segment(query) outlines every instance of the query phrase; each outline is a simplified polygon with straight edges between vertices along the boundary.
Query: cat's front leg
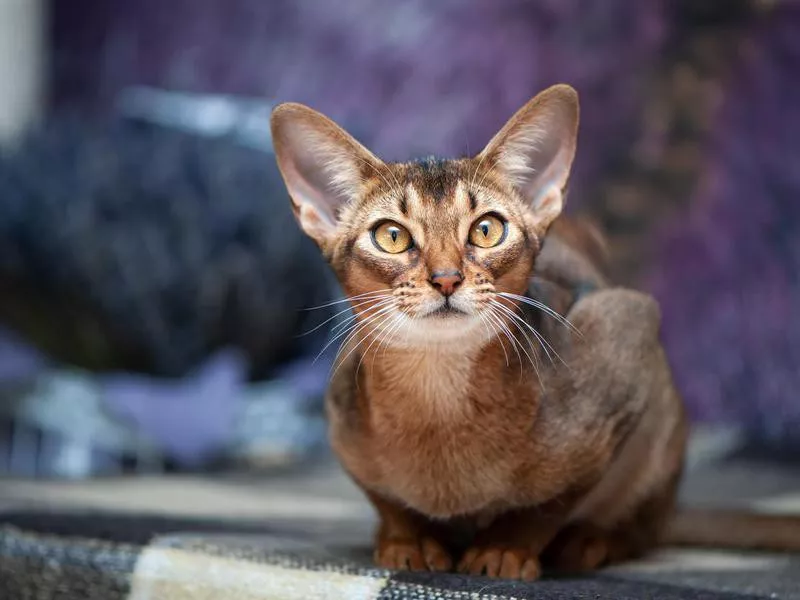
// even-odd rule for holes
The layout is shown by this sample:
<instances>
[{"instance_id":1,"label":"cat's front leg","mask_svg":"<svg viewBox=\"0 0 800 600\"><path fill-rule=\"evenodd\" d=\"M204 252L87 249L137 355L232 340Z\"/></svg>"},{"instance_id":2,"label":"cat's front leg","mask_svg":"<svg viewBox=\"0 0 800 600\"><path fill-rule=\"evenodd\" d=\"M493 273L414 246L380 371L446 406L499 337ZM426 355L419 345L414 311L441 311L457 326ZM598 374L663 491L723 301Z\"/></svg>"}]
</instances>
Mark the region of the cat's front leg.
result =
<instances>
[{"instance_id":1,"label":"cat's front leg","mask_svg":"<svg viewBox=\"0 0 800 600\"><path fill-rule=\"evenodd\" d=\"M564 526L573 508L584 494L576 492L568 492L542 505L508 511L495 518L491 524L477 534L473 542L462 556L458 564L458 571L467 574L513 579L532 580L538 579L541 572L539 556Z\"/></svg>"},{"instance_id":2,"label":"cat's front leg","mask_svg":"<svg viewBox=\"0 0 800 600\"><path fill-rule=\"evenodd\" d=\"M376 537L374 559L377 565L388 569L420 571L448 571L452 569L453 563L452 557L440 542L438 529L434 524L423 517L394 502L368 491L367 495L377 511L380 520Z\"/></svg>"}]
</instances>

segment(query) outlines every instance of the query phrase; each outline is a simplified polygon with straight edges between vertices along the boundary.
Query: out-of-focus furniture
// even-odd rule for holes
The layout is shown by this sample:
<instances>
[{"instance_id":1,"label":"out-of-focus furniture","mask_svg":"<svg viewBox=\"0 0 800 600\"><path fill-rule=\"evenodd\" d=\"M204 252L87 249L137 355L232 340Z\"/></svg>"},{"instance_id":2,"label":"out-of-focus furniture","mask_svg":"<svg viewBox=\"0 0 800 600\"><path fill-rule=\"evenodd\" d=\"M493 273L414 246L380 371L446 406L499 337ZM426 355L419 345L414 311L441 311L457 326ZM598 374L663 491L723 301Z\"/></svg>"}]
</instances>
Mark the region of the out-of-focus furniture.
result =
<instances>
[{"instance_id":1,"label":"out-of-focus furniture","mask_svg":"<svg viewBox=\"0 0 800 600\"><path fill-rule=\"evenodd\" d=\"M39 118L44 105L46 9L44 0L0 0L0 144L10 143L29 126Z\"/></svg>"}]
</instances>

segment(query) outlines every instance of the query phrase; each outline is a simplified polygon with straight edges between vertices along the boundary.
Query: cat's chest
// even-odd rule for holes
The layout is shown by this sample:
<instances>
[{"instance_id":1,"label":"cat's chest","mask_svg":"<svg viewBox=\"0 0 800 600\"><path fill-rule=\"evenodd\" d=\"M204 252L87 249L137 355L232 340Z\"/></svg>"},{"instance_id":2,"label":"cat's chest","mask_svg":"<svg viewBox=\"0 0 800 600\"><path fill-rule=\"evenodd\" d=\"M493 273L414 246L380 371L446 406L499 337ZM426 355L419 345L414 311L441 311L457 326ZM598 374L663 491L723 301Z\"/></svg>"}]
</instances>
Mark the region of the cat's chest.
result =
<instances>
[{"instance_id":1,"label":"cat's chest","mask_svg":"<svg viewBox=\"0 0 800 600\"><path fill-rule=\"evenodd\" d=\"M536 403L506 387L483 377L475 370L486 366L484 362L467 361L457 356L430 356L399 368L399 362L364 379L357 393L362 410L358 425L349 427L345 421L332 420L332 441L347 468L364 486L394 498L422 513L437 517L479 513L514 495L518 486L517 475L531 455L531 429Z\"/></svg>"},{"instance_id":2,"label":"cat's chest","mask_svg":"<svg viewBox=\"0 0 800 600\"><path fill-rule=\"evenodd\" d=\"M477 424L451 424L446 427L434 424L411 431L403 436L385 436L378 430L373 438L374 462L376 469L376 483L387 493L419 511L430 516L446 518L456 515L473 514L485 511L500 500L513 494L516 474L521 462L521 447L519 436L504 436L498 431L489 431Z\"/></svg>"},{"instance_id":3,"label":"cat's chest","mask_svg":"<svg viewBox=\"0 0 800 600\"><path fill-rule=\"evenodd\" d=\"M504 410L504 398L496 398L497 404L488 406L477 401L476 396L484 393L480 390L465 388L461 397L432 397L407 395L391 405L378 407L371 414L369 432L369 454L376 487L423 513L440 518L484 512L499 502L511 500L518 487L518 474L531 457L530 412L516 417Z\"/></svg>"}]
</instances>

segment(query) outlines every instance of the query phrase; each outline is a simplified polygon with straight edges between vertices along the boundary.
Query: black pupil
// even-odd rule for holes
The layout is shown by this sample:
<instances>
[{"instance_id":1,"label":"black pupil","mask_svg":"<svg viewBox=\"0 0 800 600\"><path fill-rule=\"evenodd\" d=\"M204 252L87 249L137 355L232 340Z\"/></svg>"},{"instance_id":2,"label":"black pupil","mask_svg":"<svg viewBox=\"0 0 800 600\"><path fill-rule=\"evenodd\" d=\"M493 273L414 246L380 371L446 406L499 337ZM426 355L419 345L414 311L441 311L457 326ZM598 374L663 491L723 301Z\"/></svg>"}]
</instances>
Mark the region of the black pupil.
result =
<instances>
[{"instance_id":1,"label":"black pupil","mask_svg":"<svg viewBox=\"0 0 800 600\"><path fill-rule=\"evenodd\" d=\"M399 234L399 232L397 228L391 228L390 231L390 235L392 239L393 242L396 242Z\"/></svg>"},{"instance_id":2,"label":"black pupil","mask_svg":"<svg viewBox=\"0 0 800 600\"><path fill-rule=\"evenodd\" d=\"M480 228L482 232L485 237L488 237L488 235L490 228L489 222L486 221L480 224Z\"/></svg>"}]
</instances>

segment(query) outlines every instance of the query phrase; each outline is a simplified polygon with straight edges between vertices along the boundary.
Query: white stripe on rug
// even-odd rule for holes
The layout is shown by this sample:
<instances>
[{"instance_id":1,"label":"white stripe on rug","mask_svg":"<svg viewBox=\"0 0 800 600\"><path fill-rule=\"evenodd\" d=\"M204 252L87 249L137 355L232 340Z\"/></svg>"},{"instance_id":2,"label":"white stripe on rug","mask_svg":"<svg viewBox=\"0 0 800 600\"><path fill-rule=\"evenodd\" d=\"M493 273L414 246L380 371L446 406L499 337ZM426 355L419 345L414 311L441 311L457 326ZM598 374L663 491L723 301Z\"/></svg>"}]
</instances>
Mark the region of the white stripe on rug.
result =
<instances>
[{"instance_id":1,"label":"white stripe on rug","mask_svg":"<svg viewBox=\"0 0 800 600\"><path fill-rule=\"evenodd\" d=\"M193 552L175 548L152 546L143 550L132 575L130 600L376 600L389 578L344 574L335 572L295 569Z\"/></svg>"}]
</instances>

